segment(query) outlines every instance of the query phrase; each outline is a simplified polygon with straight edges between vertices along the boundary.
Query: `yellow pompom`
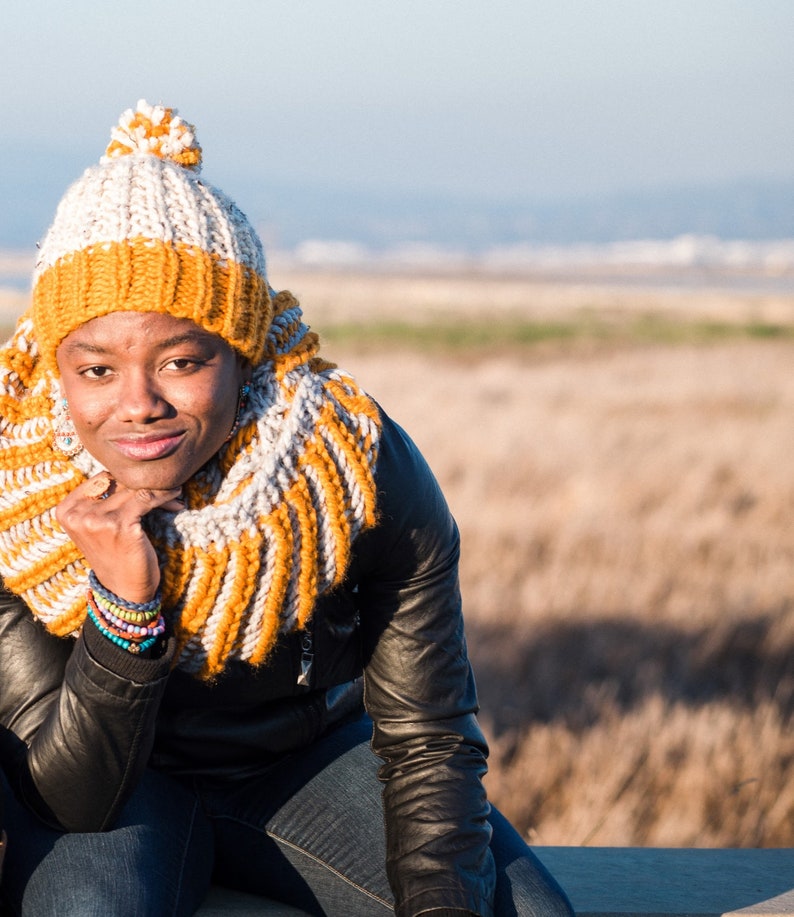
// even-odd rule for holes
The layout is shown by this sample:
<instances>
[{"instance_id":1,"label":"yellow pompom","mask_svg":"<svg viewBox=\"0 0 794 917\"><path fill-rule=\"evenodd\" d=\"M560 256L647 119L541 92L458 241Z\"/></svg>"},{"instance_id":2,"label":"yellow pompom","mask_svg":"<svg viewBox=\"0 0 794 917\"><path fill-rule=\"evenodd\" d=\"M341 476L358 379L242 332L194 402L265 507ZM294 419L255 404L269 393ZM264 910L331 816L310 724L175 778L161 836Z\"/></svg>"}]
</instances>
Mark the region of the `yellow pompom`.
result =
<instances>
[{"instance_id":1,"label":"yellow pompom","mask_svg":"<svg viewBox=\"0 0 794 917\"><path fill-rule=\"evenodd\" d=\"M151 155L170 160L188 169L200 172L202 151L195 137L195 128L180 118L175 109L160 106L152 106L140 99L135 110L128 109L122 115L117 126L111 132L111 141L101 161L105 162L127 155Z\"/></svg>"}]
</instances>

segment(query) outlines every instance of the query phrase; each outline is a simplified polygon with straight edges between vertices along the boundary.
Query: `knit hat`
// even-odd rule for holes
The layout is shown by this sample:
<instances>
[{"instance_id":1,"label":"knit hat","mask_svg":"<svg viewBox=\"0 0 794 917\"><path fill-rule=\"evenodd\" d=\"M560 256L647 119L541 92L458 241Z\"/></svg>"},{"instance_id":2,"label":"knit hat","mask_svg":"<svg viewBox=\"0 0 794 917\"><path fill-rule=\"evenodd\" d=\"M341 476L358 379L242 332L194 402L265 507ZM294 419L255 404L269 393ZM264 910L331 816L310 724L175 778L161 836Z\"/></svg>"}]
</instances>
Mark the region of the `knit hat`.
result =
<instances>
[{"instance_id":1,"label":"knit hat","mask_svg":"<svg viewBox=\"0 0 794 917\"><path fill-rule=\"evenodd\" d=\"M99 164L90 168L65 193L41 248L33 277L32 319L44 366L55 371L55 350L67 335L88 320L117 311L159 312L190 320L222 338L255 365L261 358L273 312L261 242L247 218L225 194L200 179L201 153L193 128L177 116L176 110L140 101L135 111L125 111Z\"/></svg>"}]
</instances>

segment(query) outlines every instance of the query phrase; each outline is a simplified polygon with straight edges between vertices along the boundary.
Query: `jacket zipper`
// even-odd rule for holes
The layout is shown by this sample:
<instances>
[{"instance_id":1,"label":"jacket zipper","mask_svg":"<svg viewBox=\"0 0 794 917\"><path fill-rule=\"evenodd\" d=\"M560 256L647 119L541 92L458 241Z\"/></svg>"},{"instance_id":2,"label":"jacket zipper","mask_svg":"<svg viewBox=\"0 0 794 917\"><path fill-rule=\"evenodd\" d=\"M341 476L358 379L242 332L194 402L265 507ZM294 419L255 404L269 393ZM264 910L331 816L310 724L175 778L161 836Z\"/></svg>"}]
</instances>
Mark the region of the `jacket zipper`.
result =
<instances>
[{"instance_id":1,"label":"jacket zipper","mask_svg":"<svg viewBox=\"0 0 794 917\"><path fill-rule=\"evenodd\" d=\"M311 632L307 630L302 637L301 648L302 650L300 664L300 669L297 680L297 684L302 687L310 687L314 658L312 637Z\"/></svg>"}]
</instances>

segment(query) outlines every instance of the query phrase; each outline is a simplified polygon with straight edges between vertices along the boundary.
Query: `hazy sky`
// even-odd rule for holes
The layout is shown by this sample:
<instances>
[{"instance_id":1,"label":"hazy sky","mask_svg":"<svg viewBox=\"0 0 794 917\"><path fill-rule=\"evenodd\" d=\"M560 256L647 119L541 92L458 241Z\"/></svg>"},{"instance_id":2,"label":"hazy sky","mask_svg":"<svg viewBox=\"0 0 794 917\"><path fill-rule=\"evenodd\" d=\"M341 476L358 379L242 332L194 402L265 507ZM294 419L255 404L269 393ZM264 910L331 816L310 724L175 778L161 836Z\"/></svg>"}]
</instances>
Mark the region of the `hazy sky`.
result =
<instances>
[{"instance_id":1,"label":"hazy sky","mask_svg":"<svg viewBox=\"0 0 794 917\"><path fill-rule=\"evenodd\" d=\"M794 4L789 0L542 0L314 0L211 0L98 3L94 0L13 0L3 9L0 42L0 166L7 170L12 150L35 153L54 147L81 168L99 158L118 114L141 97L175 106L198 128L208 178L226 188L237 173L266 175L270 179L352 187L443 191L501 197L565 196L747 178L794 178Z\"/></svg>"}]
</instances>

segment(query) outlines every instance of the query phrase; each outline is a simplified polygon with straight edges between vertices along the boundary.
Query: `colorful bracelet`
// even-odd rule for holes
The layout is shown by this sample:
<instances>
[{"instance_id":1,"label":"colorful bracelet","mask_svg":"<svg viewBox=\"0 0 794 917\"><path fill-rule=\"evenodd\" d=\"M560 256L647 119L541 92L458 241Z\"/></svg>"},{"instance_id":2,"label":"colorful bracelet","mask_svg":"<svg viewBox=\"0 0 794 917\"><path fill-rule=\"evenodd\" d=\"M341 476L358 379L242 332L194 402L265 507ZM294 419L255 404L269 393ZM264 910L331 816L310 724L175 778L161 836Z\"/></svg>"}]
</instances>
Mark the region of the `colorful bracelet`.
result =
<instances>
[{"instance_id":1,"label":"colorful bracelet","mask_svg":"<svg viewBox=\"0 0 794 917\"><path fill-rule=\"evenodd\" d=\"M160 613L160 605L148 612L130 611L123 607L109 601L103 596L92 590L95 599L104 612L119 618L128 623L137 624L144 624L157 618Z\"/></svg>"},{"instance_id":2,"label":"colorful bracelet","mask_svg":"<svg viewBox=\"0 0 794 917\"><path fill-rule=\"evenodd\" d=\"M160 615L152 625L142 625L129 622L108 613L103 613L97 606L93 609L100 612L100 616L110 625L114 628L119 630L124 634L129 635L130 639L140 638L142 639L147 636L158 635L164 632L164 621Z\"/></svg>"},{"instance_id":3,"label":"colorful bracelet","mask_svg":"<svg viewBox=\"0 0 794 917\"><path fill-rule=\"evenodd\" d=\"M88 607L88 614L99 631L112 642L128 652L135 654L143 653L157 642L158 637L153 637L141 643L137 643L114 634L105 627L96 615L89 602Z\"/></svg>"},{"instance_id":4,"label":"colorful bracelet","mask_svg":"<svg viewBox=\"0 0 794 917\"><path fill-rule=\"evenodd\" d=\"M88 576L89 587L96 593L106 599L107 601L130 611L139 612L149 612L153 610L159 611L161 606L161 601L159 591L154 599L146 603L136 603L123 599L104 587L99 581L93 570L90 570Z\"/></svg>"},{"instance_id":5,"label":"colorful bracelet","mask_svg":"<svg viewBox=\"0 0 794 917\"><path fill-rule=\"evenodd\" d=\"M136 642L141 642L149 637L161 635L165 630L165 621L160 613L152 624L142 625L119 618L103 609L97 601L96 594L89 590L87 600L89 606L97 618L102 621L106 629L119 637Z\"/></svg>"},{"instance_id":6,"label":"colorful bracelet","mask_svg":"<svg viewBox=\"0 0 794 917\"><path fill-rule=\"evenodd\" d=\"M87 609L89 616L101 633L115 644L131 653L138 654L153 646L165 631L165 622L161 612L161 604L159 592L154 599L146 603L135 603L126 601L102 585L92 570L88 572L89 587L87 597Z\"/></svg>"}]
</instances>

